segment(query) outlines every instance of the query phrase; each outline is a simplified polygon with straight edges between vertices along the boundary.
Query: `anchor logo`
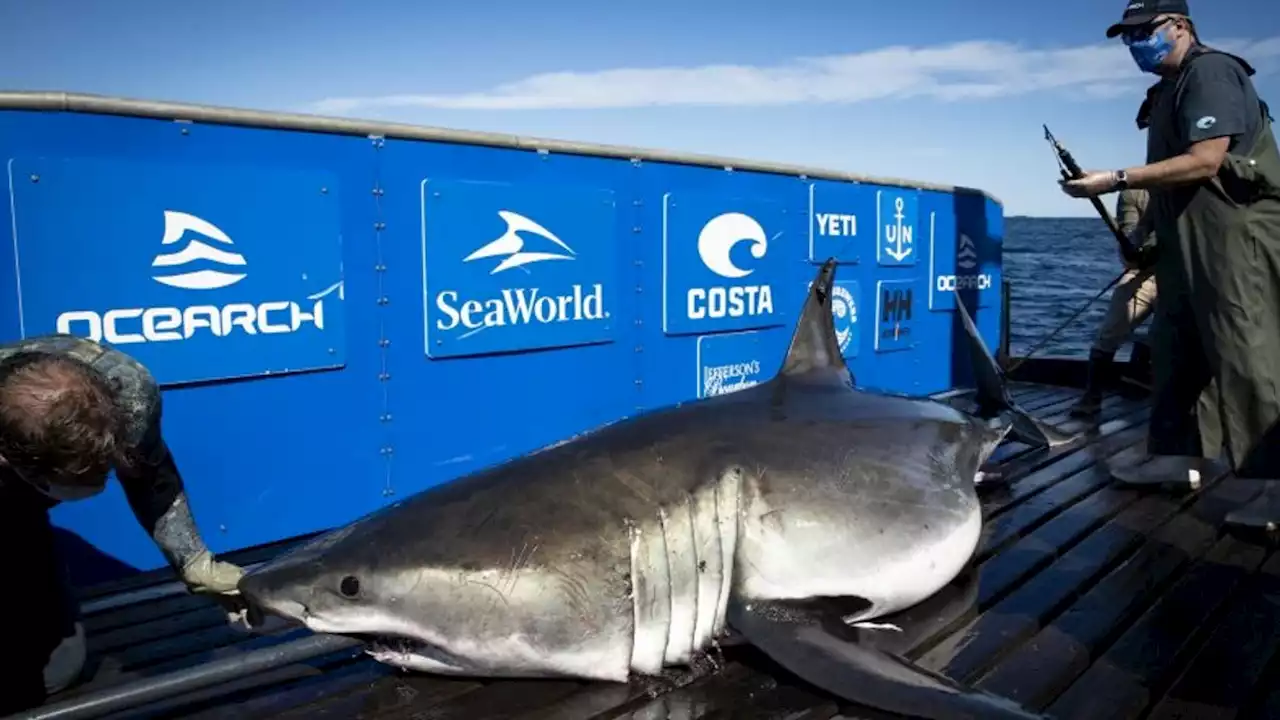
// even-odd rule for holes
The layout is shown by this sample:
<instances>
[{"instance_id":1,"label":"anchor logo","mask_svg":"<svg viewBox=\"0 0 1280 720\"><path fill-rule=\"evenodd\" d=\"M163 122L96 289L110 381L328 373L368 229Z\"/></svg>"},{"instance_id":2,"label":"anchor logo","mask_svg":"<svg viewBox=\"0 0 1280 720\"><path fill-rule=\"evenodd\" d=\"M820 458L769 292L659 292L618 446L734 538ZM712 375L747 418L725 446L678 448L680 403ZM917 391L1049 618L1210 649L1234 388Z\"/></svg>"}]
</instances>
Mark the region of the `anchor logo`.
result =
<instances>
[{"instance_id":1,"label":"anchor logo","mask_svg":"<svg viewBox=\"0 0 1280 720\"><path fill-rule=\"evenodd\" d=\"M905 213L905 201L901 196L894 199L895 212L893 216L895 221L893 225L884 225L886 247L884 252L899 263L911 255L913 251L913 227L909 224L904 225Z\"/></svg>"}]
</instances>

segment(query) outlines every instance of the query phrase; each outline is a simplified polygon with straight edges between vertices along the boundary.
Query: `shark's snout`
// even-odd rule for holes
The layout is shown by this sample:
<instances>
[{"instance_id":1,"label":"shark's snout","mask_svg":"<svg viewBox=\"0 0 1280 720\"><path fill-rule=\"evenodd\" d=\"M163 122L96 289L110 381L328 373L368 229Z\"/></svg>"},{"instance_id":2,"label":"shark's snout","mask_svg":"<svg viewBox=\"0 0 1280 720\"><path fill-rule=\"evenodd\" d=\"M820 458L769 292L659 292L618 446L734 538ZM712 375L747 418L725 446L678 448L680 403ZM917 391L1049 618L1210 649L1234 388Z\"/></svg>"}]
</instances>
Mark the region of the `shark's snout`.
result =
<instances>
[{"instance_id":1,"label":"shark's snout","mask_svg":"<svg viewBox=\"0 0 1280 720\"><path fill-rule=\"evenodd\" d=\"M278 577L269 571L264 572L262 567L244 575L237 585L241 595L249 604L261 611L305 624L308 613L308 609L303 600L291 591L295 589L288 585L282 586Z\"/></svg>"}]
</instances>

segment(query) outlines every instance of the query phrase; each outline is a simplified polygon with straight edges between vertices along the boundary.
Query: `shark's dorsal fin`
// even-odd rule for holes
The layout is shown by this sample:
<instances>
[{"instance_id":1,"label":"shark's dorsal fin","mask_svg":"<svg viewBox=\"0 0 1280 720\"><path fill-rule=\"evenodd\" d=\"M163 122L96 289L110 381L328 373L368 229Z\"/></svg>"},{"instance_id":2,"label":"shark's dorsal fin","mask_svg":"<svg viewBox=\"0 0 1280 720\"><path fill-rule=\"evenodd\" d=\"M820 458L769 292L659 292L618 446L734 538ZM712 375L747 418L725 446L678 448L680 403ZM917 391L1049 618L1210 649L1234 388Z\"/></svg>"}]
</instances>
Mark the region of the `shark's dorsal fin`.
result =
<instances>
[{"instance_id":1,"label":"shark's dorsal fin","mask_svg":"<svg viewBox=\"0 0 1280 720\"><path fill-rule=\"evenodd\" d=\"M814 379L825 379L851 385L853 380L839 347L832 313L831 300L837 262L831 257L820 268L810 286L808 294L799 316L785 357L775 380L797 379L803 377Z\"/></svg>"}]
</instances>

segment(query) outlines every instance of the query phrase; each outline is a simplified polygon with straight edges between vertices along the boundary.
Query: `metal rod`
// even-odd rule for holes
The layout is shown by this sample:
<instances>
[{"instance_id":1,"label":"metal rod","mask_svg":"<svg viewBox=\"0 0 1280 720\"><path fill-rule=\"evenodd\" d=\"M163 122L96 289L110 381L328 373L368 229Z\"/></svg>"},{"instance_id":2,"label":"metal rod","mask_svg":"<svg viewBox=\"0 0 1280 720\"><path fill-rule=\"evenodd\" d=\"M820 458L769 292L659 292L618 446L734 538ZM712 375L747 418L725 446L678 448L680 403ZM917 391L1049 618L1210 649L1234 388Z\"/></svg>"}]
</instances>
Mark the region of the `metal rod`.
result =
<instances>
[{"instance_id":1,"label":"metal rod","mask_svg":"<svg viewBox=\"0 0 1280 720\"><path fill-rule=\"evenodd\" d=\"M1088 199L1108 229L1112 233L1120 247L1122 255L1130 261L1136 261L1140 259L1139 253L1129 238L1119 227L1117 223L1103 204L1100 198L1091 195ZM1044 125L1045 137L1057 154L1062 177L1066 180L1078 179L1085 176L1084 171L1068 150L1054 137L1046 125Z\"/></svg>"},{"instance_id":2,"label":"metal rod","mask_svg":"<svg viewBox=\"0 0 1280 720\"><path fill-rule=\"evenodd\" d=\"M360 645L361 641L343 636L315 634L293 641L217 660L155 677L147 678L30 710L9 717L13 720L68 720L100 717L109 713L138 707L145 704L171 698L186 693L229 682Z\"/></svg>"},{"instance_id":3,"label":"metal rod","mask_svg":"<svg viewBox=\"0 0 1280 720\"><path fill-rule=\"evenodd\" d=\"M1002 315L999 347L997 360L1001 367L1007 369L1009 365L1011 353L1011 290L1012 284L1010 280L1002 277L1001 295Z\"/></svg>"}]
</instances>

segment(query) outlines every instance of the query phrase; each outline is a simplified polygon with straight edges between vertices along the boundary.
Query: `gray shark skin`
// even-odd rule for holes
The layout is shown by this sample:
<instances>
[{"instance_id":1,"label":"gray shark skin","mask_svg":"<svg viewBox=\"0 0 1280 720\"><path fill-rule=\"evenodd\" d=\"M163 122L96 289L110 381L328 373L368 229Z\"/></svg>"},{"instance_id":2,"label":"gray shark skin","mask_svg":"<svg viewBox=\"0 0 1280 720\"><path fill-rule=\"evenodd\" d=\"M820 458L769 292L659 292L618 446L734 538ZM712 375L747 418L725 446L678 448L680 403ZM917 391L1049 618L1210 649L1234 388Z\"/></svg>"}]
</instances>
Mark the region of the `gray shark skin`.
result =
<instances>
[{"instance_id":1,"label":"gray shark skin","mask_svg":"<svg viewBox=\"0 0 1280 720\"><path fill-rule=\"evenodd\" d=\"M846 598L843 624L882 617L921 604L961 574L978 546L982 519L974 482L980 466L1023 414L1003 391L987 398L992 418L978 419L939 402L856 390L838 348L829 300L836 263L829 259L813 282L780 372L767 383L618 422L410 497L304 544L246 574L239 588L260 609L300 622L314 631L361 637L376 660L411 670L480 677L567 677L619 682L693 662L732 627L796 674L856 703L928 718L1038 718L1006 700L963 687L853 637L834 636L796 608L814 599Z\"/></svg>"}]
</instances>

